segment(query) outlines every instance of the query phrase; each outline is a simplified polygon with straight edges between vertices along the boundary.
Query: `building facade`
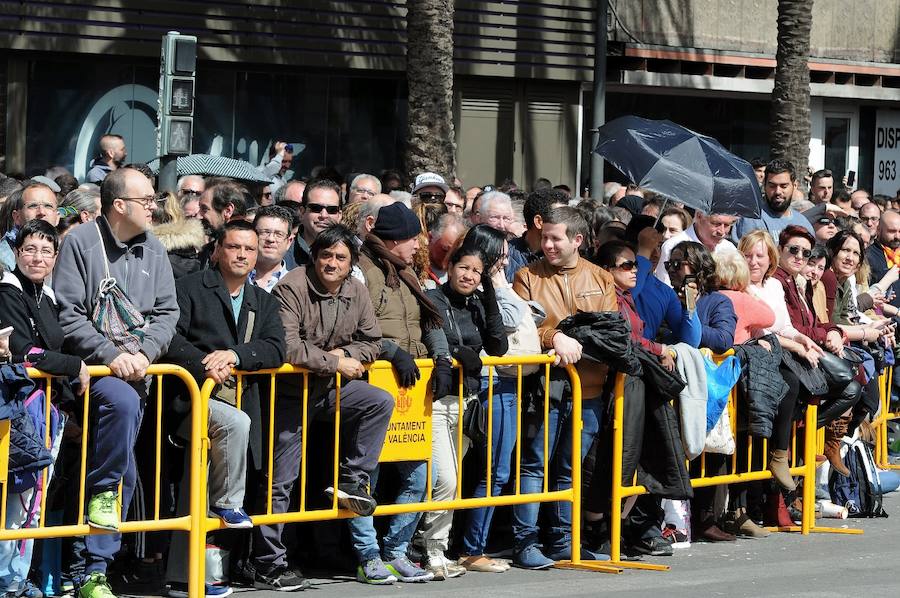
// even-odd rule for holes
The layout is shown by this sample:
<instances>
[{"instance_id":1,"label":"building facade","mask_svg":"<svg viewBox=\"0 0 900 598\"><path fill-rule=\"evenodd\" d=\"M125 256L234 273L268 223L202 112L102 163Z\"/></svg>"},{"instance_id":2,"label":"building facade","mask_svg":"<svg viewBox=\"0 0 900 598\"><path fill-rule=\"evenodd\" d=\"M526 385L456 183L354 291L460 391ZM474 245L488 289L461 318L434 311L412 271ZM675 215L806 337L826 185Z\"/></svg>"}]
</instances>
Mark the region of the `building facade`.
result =
<instances>
[{"instance_id":1,"label":"building facade","mask_svg":"<svg viewBox=\"0 0 900 598\"><path fill-rule=\"evenodd\" d=\"M59 163L83 177L102 133L122 133L132 161L155 158L155 124L161 36L171 29L199 37L194 151L236 157L259 163L274 140L283 139L302 149L294 160L296 173L305 177L315 165L326 164L348 173L400 167L406 116L404 0L261 0L251 3L223 0L217 2L98 0L90 5L72 0L31 0L0 6L0 146L5 171L33 174ZM512 178L526 186L539 176L580 189L587 178L597 9L595 0L455 0L455 119L458 149L458 175L467 186ZM777 0L609 0L606 118L627 114L667 118L713 136L743 157L767 156L769 99L774 71ZM877 179L893 156L889 141L900 105L900 0L815 1L810 67L813 116L810 167L857 172L860 184L888 191L890 179Z\"/></svg>"}]
</instances>

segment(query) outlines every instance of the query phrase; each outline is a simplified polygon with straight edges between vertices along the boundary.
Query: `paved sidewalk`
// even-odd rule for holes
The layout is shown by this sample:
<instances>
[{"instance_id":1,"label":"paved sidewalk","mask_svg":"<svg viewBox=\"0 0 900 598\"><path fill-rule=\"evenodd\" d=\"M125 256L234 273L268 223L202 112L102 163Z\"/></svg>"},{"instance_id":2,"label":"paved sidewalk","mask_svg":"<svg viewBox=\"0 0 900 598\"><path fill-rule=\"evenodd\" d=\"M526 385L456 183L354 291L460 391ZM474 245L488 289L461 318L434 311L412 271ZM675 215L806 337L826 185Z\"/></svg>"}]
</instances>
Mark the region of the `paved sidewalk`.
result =
<instances>
[{"instance_id":1,"label":"paved sidewalk","mask_svg":"<svg viewBox=\"0 0 900 598\"><path fill-rule=\"evenodd\" d=\"M691 548L677 551L675 556L651 561L672 565L669 572L626 571L618 575L564 570L528 571L514 569L502 574L470 573L458 579L424 584L398 584L380 587L363 585L348 577L312 580L315 586L304 594L316 598L357 598L407 596L425 597L520 598L531 596L594 596L606 592L615 592L617 596L651 596L665 598L720 596L738 597L787 596L880 598L900 594L900 493L887 496L885 507L891 517L886 519L818 520L819 525L856 527L866 530L862 537L820 533L805 538L797 534L773 534L770 538L723 544L694 544ZM235 589L235 595L257 598L283 597L285 593Z\"/></svg>"}]
</instances>

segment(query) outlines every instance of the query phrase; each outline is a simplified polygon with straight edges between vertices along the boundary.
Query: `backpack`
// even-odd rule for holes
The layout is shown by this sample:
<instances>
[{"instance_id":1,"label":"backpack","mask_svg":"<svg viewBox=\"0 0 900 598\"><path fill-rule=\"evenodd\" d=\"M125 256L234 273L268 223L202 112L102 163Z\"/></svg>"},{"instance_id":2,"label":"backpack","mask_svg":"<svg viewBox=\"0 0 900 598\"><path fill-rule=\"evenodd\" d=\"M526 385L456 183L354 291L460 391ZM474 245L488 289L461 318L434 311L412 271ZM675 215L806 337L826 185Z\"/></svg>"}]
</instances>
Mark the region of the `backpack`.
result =
<instances>
[{"instance_id":1,"label":"backpack","mask_svg":"<svg viewBox=\"0 0 900 598\"><path fill-rule=\"evenodd\" d=\"M829 490L833 504L847 507L850 517L858 518L887 517L882 505L883 491L869 443L857 438L852 439L844 438L842 442L843 462L850 472L848 477L833 471L829 481Z\"/></svg>"}]
</instances>

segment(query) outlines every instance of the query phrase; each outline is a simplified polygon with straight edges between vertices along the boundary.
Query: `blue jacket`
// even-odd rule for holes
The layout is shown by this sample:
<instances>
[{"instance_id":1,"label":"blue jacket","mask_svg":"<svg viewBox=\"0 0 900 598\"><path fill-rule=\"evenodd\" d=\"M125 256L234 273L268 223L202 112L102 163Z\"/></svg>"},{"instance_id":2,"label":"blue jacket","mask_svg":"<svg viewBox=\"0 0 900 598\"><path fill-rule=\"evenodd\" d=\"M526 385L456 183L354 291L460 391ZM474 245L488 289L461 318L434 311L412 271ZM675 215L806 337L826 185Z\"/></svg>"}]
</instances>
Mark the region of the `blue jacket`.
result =
<instances>
[{"instance_id":1,"label":"blue jacket","mask_svg":"<svg viewBox=\"0 0 900 598\"><path fill-rule=\"evenodd\" d=\"M698 298L696 306L696 311L702 325L702 329L700 347L711 349L715 354L721 354L733 348L737 319L732 303L726 296L715 290Z\"/></svg>"},{"instance_id":2,"label":"blue jacket","mask_svg":"<svg viewBox=\"0 0 900 598\"><path fill-rule=\"evenodd\" d=\"M637 312L644 324L643 337L654 341L664 320L671 332L668 338L661 339L667 344L686 343L695 348L699 347L701 338L701 324L696 311L692 315L684 308L673 289L654 276L651 262L643 256L637 256L638 271L637 276L637 285L631 292Z\"/></svg>"}]
</instances>

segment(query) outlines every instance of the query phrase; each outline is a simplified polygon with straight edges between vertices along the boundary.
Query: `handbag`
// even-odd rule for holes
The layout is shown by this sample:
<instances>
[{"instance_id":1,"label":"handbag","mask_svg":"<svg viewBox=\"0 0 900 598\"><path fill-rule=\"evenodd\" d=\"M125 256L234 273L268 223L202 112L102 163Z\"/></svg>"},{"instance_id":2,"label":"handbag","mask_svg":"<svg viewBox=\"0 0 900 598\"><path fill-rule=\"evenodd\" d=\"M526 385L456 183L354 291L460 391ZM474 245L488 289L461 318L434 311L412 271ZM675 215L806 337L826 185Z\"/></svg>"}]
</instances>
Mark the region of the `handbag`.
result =
<instances>
[{"instance_id":1,"label":"handbag","mask_svg":"<svg viewBox=\"0 0 900 598\"><path fill-rule=\"evenodd\" d=\"M99 236L104 260L105 278L101 280L95 298L95 305L91 315L94 327L124 353L136 354L142 350L142 343L145 333L143 329L146 320L143 315L119 287L115 278L111 277L105 245L99 225L95 223Z\"/></svg>"},{"instance_id":2,"label":"handbag","mask_svg":"<svg viewBox=\"0 0 900 598\"><path fill-rule=\"evenodd\" d=\"M482 446L486 443L487 437L487 416L486 411L480 399L476 396L467 400L462 418L463 434L471 440L476 446Z\"/></svg>"},{"instance_id":3,"label":"handbag","mask_svg":"<svg viewBox=\"0 0 900 598\"><path fill-rule=\"evenodd\" d=\"M519 356L538 355L542 353L539 336L530 304L526 304L528 308L528 313L519 323L515 331L508 335L508 350L505 356ZM497 366L497 372L504 376L511 377L518 377L518 366ZM524 365L522 369L522 375L525 376L536 373L541 367L537 365Z\"/></svg>"},{"instance_id":4,"label":"handbag","mask_svg":"<svg viewBox=\"0 0 900 598\"><path fill-rule=\"evenodd\" d=\"M731 421L728 402L726 402L718 421L708 433L705 441L704 452L711 453L730 455L734 453L735 449L735 441L731 426Z\"/></svg>"},{"instance_id":5,"label":"handbag","mask_svg":"<svg viewBox=\"0 0 900 598\"><path fill-rule=\"evenodd\" d=\"M842 351L842 356L838 356L832 353L826 351L819 359L819 368L823 373L830 389L840 389L845 387L855 378L860 361L858 357L847 351Z\"/></svg>"}]
</instances>

